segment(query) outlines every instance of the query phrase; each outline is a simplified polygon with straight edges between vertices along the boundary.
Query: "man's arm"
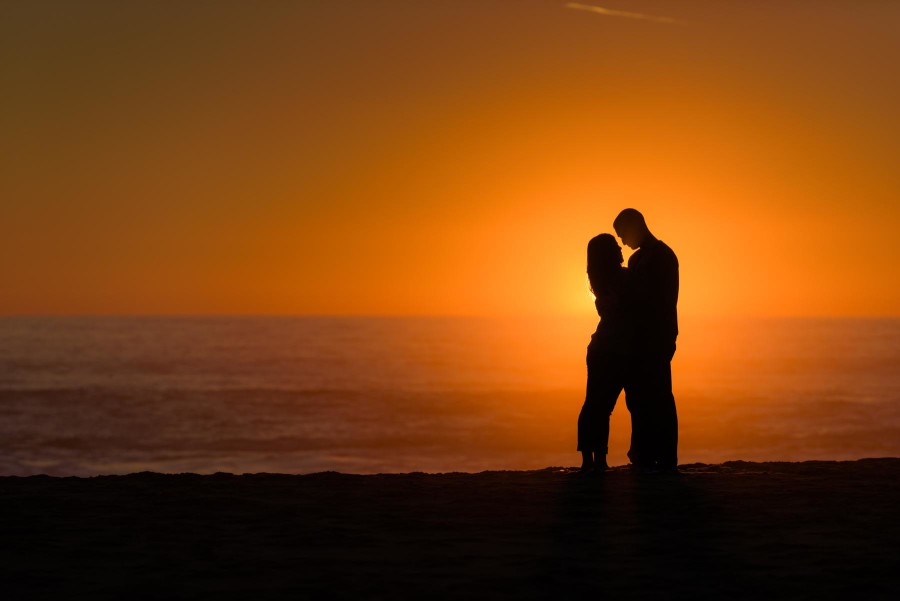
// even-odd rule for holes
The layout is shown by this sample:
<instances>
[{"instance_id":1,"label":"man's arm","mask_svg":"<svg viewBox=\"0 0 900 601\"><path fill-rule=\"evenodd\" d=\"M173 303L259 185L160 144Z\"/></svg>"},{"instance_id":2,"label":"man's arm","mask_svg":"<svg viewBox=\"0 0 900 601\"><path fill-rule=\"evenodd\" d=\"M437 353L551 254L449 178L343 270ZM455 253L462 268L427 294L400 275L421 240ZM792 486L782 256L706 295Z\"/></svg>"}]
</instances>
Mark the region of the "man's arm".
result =
<instances>
[{"instance_id":1,"label":"man's arm","mask_svg":"<svg viewBox=\"0 0 900 601\"><path fill-rule=\"evenodd\" d=\"M648 282L651 287L649 294L649 301L652 305L653 325L656 332L654 337L662 350L669 354L670 358L674 355L676 338L678 333L677 318L677 302L679 291L679 266L677 258L673 251L666 246L661 246L648 265Z\"/></svg>"}]
</instances>

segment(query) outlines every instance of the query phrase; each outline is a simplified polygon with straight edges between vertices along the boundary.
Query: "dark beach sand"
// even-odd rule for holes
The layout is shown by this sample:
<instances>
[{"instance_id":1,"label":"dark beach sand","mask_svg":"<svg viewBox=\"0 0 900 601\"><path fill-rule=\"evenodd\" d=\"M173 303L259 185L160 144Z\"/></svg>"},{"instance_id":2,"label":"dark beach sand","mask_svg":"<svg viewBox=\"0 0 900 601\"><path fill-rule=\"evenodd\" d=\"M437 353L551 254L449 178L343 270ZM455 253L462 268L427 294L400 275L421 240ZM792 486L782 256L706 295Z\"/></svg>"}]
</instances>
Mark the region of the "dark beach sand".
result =
<instances>
[{"instance_id":1,"label":"dark beach sand","mask_svg":"<svg viewBox=\"0 0 900 601\"><path fill-rule=\"evenodd\" d=\"M3 552L0 574L4 598L304 598L308 599L433 598L847 598L900 598L900 458L846 462L694 464L682 467L682 476L637 475L620 468L591 481L574 478L556 468L534 471L432 474L348 475L331 472L307 475L164 475L152 473L88 478L0 477L0 536Z\"/></svg>"}]
</instances>

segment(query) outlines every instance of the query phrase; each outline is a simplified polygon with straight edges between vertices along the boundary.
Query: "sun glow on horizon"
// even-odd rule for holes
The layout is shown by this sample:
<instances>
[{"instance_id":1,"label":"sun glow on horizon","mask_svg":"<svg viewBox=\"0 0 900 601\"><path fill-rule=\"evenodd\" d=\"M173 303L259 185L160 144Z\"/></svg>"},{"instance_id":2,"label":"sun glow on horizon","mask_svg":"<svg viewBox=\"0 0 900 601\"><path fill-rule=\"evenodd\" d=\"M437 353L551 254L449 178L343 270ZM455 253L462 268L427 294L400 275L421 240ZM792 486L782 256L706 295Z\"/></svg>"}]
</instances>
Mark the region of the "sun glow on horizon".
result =
<instances>
[{"instance_id":1,"label":"sun glow on horizon","mask_svg":"<svg viewBox=\"0 0 900 601\"><path fill-rule=\"evenodd\" d=\"M624 206L642 210L652 231L676 250L681 268L680 312L701 315L897 315L900 289L894 277L900 251L893 242L900 223L898 157L900 84L885 76L900 44L891 27L900 17L889 8L836 2L820 8L787 1L773 20L771 8L685 1L658 18L652 3L634 2L629 12L593 7L601 19L563 3L532 3L510 11L493 3L351 3L354 10L318 3L179 7L143 1L115 7L89 0L49 11L23 3L0 8L0 27L11 48L4 142L3 215L0 225L0 274L8 285L0 303L0 314L66 313L235 314L592 314L593 298L585 288L585 246L592 235L612 231L611 221ZM674 19L691 27L665 27L652 20Z\"/></svg>"}]
</instances>

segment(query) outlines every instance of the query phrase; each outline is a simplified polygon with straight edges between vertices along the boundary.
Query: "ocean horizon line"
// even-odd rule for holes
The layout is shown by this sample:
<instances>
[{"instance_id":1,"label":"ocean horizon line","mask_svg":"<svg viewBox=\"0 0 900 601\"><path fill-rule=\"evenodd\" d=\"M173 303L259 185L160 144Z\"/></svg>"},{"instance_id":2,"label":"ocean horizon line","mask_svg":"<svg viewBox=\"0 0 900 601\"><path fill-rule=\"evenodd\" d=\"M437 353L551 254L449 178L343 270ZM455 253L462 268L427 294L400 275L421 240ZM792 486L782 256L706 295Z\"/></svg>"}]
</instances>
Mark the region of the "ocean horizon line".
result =
<instances>
[{"instance_id":1,"label":"ocean horizon line","mask_svg":"<svg viewBox=\"0 0 900 601\"><path fill-rule=\"evenodd\" d=\"M83 318L222 318L297 318L348 319L495 319L499 320L536 319L583 319L596 317L590 313L543 313L499 314L474 313L470 314L440 313L250 313L185 312L175 313L136 313L0 313L0 319L33 319L44 318L48 319ZM798 315L786 314L773 315L753 314L749 315L684 313L679 315L679 320L745 320L749 321L764 320L807 320L811 321L840 320L900 320L900 314Z\"/></svg>"}]
</instances>

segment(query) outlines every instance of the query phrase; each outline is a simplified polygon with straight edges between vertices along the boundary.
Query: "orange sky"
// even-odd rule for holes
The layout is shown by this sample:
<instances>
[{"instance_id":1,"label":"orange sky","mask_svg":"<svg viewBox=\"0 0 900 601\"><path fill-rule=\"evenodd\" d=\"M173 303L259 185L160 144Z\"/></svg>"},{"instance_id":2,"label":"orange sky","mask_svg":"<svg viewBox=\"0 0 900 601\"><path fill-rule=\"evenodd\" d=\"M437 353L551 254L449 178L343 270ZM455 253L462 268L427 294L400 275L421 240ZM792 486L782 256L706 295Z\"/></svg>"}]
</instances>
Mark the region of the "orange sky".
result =
<instances>
[{"instance_id":1,"label":"orange sky","mask_svg":"<svg viewBox=\"0 0 900 601\"><path fill-rule=\"evenodd\" d=\"M643 210L653 231L675 249L681 261L682 314L753 315L897 315L900 302L896 233L900 224L900 75L900 3L868 1L794 2L583 2L581 7L551 0L244 2L82 2L11 1L0 6L0 70L5 78L0 114L0 270L0 313L164 313L541 314L594 312L584 277L584 247L627 205Z\"/></svg>"}]
</instances>

